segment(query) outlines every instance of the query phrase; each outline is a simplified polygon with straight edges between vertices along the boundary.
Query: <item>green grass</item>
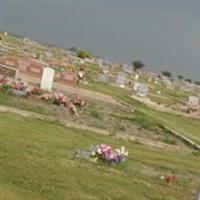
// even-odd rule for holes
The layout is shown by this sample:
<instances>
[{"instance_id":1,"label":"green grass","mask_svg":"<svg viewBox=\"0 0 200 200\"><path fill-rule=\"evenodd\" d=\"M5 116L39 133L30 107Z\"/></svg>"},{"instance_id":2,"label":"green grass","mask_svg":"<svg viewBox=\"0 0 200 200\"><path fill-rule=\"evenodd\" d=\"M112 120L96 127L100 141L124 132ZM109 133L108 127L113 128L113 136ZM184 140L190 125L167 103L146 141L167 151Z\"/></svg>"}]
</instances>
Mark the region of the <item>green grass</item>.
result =
<instances>
[{"instance_id":1,"label":"green grass","mask_svg":"<svg viewBox=\"0 0 200 200\"><path fill-rule=\"evenodd\" d=\"M68 200L72 199L77 200L81 199L102 200L106 199L119 200L119 199L132 200L144 199L149 200L176 200L178 199L189 200L194 198L198 183L198 175L200 172L200 159L199 154L174 152L151 148L133 143L133 142L115 139L109 136L102 136L97 134L76 129L68 128L46 122L31 119L27 119L11 114L0 113L0 200L20 200L24 199L37 200ZM96 143L106 143L115 147L125 145L130 154L127 162L117 166L97 165L84 160L78 160L74 158L74 150L78 148L87 148ZM176 174L178 178L177 183L168 184L158 179L157 175L168 175L170 174Z\"/></svg>"},{"instance_id":2,"label":"green grass","mask_svg":"<svg viewBox=\"0 0 200 200\"><path fill-rule=\"evenodd\" d=\"M19 47L23 45L22 40L16 37L9 35L5 37L5 41L11 44L16 47Z\"/></svg>"},{"instance_id":3,"label":"green grass","mask_svg":"<svg viewBox=\"0 0 200 200\"><path fill-rule=\"evenodd\" d=\"M200 131L199 133L200 127L200 120L198 119L194 119L174 114L163 112L158 111L150 108L142 103L140 103L137 101L129 97L131 93L130 91L116 87L107 84L101 83L92 82L88 87L88 89L106 94L119 99L127 103L132 106L136 110L144 115L143 120L144 121L149 121L149 117L150 118L157 121L157 122L170 127L191 139L196 142L200 144Z\"/></svg>"},{"instance_id":4,"label":"green grass","mask_svg":"<svg viewBox=\"0 0 200 200\"><path fill-rule=\"evenodd\" d=\"M33 104L33 101L28 100L24 97L17 97L13 95L9 95L4 93L0 93L0 105L3 105L13 107L20 109L21 109L34 112L41 114L49 114L48 110L44 108L48 107L44 104L36 104L38 103Z\"/></svg>"}]
</instances>

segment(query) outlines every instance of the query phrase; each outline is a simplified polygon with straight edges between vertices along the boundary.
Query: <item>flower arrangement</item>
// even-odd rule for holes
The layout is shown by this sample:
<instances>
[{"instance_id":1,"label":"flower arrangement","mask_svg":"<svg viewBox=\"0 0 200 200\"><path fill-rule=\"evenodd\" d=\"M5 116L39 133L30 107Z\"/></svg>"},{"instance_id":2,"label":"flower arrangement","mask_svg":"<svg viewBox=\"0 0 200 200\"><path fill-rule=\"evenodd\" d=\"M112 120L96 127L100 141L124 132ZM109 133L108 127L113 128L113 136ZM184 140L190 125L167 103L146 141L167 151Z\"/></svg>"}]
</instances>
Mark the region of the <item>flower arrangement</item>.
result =
<instances>
[{"instance_id":1,"label":"flower arrangement","mask_svg":"<svg viewBox=\"0 0 200 200\"><path fill-rule=\"evenodd\" d=\"M108 145L104 144L98 144L91 148L91 150L81 150L83 151L78 150L76 153L76 156L80 158L80 157L85 158L83 155L85 155L84 152L88 153L87 154L87 157L90 161L95 162L104 162L110 164L108 165L114 164L118 164L125 161L127 156L128 156L128 152L123 145L121 148L113 150L113 148Z\"/></svg>"},{"instance_id":2,"label":"flower arrangement","mask_svg":"<svg viewBox=\"0 0 200 200\"><path fill-rule=\"evenodd\" d=\"M170 175L168 176L160 176L159 178L162 180L164 180L168 183L176 182L177 178L175 175Z\"/></svg>"}]
</instances>

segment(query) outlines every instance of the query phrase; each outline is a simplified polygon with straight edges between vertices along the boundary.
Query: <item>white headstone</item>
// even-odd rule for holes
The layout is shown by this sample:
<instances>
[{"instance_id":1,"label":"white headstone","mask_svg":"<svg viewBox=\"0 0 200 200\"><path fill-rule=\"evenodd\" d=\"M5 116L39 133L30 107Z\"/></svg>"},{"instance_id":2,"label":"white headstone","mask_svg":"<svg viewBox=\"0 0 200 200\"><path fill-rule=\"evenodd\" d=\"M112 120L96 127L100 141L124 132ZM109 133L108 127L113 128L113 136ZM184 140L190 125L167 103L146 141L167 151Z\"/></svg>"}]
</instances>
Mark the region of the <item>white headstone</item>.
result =
<instances>
[{"instance_id":1,"label":"white headstone","mask_svg":"<svg viewBox=\"0 0 200 200\"><path fill-rule=\"evenodd\" d=\"M135 82L134 81L133 89L136 93L138 87L140 84L141 83Z\"/></svg>"},{"instance_id":2,"label":"white headstone","mask_svg":"<svg viewBox=\"0 0 200 200\"><path fill-rule=\"evenodd\" d=\"M116 81L116 85L117 83L120 87L124 88L125 86L126 78L126 74L122 73L118 73L118 74Z\"/></svg>"},{"instance_id":3,"label":"white headstone","mask_svg":"<svg viewBox=\"0 0 200 200\"><path fill-rule=\"evenodd\" d=\"M40 86L42 90L51 91L53 85L54 77L54 73L55 73L54 69L47 67L45 68L44 68L41 82L41 86Z\"/></svg>"},{"instance_id":4,"label":"white headstone","mask_svg":"<svg viewBox=\"0 0 200 200\"><path fill-rule=\"evenodd\" d=\"M134 84L134 88L133 89L137 96L144 97L146 97L148 94L148 87L144 84L140 84L142 83L135 82Z\"/></svg>"},{"instance_id":5,"label":"white headstone","mask_svg":"<svg viewBox=\"0 0 200 200\"><path fill-rule=\"evenodd\" d=\"M135 81L138 81L139 79L139 74L136 74L134 78Z\"/></svg>"}]
</instances>

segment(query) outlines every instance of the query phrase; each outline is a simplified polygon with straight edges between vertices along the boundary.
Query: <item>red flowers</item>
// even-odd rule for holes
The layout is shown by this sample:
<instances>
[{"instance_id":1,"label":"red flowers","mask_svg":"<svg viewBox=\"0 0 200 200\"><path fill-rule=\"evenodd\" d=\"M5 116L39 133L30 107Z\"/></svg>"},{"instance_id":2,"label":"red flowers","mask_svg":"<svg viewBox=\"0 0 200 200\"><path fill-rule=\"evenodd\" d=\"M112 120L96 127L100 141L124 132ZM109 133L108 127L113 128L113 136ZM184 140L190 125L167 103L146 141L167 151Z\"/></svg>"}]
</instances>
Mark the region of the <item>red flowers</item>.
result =
<instances>
[{"instance_id":1,"label":"red flowers","mask_svg":"<svg viewBox=\"0 0 200 200\"><path fill-rule=\"evenodd\" d=\"M165 181L169 183L171 182L175 182L176 180L176 176L172 175L174 176L167 176L165 177Z\"/></svg>"}]
</instances>

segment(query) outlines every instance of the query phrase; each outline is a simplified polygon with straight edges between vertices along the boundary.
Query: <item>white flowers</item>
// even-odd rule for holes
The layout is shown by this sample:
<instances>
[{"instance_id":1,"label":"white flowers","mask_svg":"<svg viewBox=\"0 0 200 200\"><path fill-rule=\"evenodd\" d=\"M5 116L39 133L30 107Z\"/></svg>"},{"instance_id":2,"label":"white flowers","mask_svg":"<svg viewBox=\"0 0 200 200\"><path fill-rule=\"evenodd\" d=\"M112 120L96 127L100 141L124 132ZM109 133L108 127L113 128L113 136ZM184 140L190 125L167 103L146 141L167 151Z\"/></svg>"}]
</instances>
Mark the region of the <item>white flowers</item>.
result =
<instances>
[{"instance_id":1,"label":"white flowers","mask_svg":"<svg viewBox=\"0 0 200 200\"><path fill-rule=\"evenodd\" d=\"M127 157L128 157L128 150L127 152L124 146L120 146L122 147L119 149L115 149L115 151L116 151L118 155L123 155Z\"/></svg>"},{"instance_id":2,"label":"white flowers","mask_svg":"<svg viewBox=\"0 0 200 200\"><path fill-rule=\"evenodd\" d=\"M87 159L92 162L96 163L100 161L100 162L104 162L109 164L113 164L114 163L118 164L125 161L127 156L128 156L128 150L127 152L124 146L121 146L120 148L113 150L113 148L108 145L104 144L98 144L87 150L76 150L76 157L81 158Z\"/></svg>"}]
</instances>

